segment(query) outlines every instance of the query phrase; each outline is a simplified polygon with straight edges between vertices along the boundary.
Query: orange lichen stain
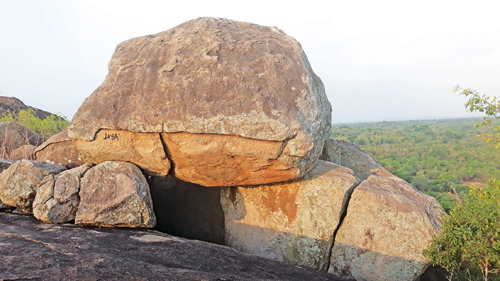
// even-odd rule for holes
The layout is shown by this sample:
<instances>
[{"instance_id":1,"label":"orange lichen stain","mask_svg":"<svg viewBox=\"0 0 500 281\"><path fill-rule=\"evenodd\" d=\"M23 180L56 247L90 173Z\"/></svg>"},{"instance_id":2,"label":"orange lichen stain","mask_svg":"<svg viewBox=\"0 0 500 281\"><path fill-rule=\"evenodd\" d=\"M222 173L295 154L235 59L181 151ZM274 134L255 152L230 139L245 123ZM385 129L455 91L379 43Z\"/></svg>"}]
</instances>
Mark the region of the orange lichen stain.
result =
<instances>
[{"instance_id":1,"label":"orange lichen stain","mask_svg":"<svg viewBox=\"0 0 500 281\"><path fill-rule=\"evenodd\" d=\"M296 198L298 193L298 189L290 188L291 187L285 188L279 185L274 186L262 187L264 189L262 193L267 195L262 198L264 206L272 212L280 211L287 216L289 225L295 220L297 215L298 207L296 203Z\"/></svg>"}]
</instances>

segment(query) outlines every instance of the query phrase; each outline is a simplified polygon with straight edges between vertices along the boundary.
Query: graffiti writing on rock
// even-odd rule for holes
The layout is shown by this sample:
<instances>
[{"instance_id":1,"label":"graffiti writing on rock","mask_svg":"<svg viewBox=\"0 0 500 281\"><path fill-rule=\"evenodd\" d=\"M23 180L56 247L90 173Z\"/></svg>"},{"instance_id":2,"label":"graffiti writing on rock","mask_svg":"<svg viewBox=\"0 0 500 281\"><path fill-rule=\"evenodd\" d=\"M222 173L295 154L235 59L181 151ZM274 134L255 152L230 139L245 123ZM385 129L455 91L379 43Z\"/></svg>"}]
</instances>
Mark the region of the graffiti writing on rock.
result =
<instances>
[{"instance_id":1,"label":"graffiti writing on rock","mask_svg":"<svg viewBox=\"0 0 500 281\"><path fill-rule=\"evenodd\" d=\"M113 134L105 133L104 140L119 140L119 135L116 133Z\"/></svg>"}]
</instances>

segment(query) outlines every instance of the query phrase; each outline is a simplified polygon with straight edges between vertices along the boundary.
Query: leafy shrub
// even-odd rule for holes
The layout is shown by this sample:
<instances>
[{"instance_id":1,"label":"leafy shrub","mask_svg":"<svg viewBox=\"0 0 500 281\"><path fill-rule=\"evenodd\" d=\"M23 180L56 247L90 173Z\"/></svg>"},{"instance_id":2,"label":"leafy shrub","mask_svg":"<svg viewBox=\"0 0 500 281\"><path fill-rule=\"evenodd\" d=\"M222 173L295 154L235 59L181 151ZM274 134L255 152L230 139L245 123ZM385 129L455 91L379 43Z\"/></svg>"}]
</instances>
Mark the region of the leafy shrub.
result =
<instances>
[{"instance_id":1,"label":"leafy shrub","mask_svg":"<svg viewBox=\"0 0 500 281\"><path fill-rule=\"evenodd\" d=\"M500 280L500 244L500 181L491 180L487 188L472 187L469 194L465 196L463 203L458 204L445 219L442 232L423 253L425 257L430 258L433 264L441 266L450 273L449 280L489 280Z\"/></svg>"},{"instance_id":2,"label":"leafy shrub","mask_svg":"<svg viewBox=\"0 0 500 281\"><path fill-rule=\"evenodd\" d=\"M68 121L66 117L62 117L54 115L50 115L43 119L38 118L35 113L35 110L30 108L31 109L22 110L18 112L9 112L3 115L0 119L0 121L11 121L16 122L26 127L32 131L38 134L41 138L45 140L51 136L65 129L68 125Z\"/></svg>"}]
</instances>

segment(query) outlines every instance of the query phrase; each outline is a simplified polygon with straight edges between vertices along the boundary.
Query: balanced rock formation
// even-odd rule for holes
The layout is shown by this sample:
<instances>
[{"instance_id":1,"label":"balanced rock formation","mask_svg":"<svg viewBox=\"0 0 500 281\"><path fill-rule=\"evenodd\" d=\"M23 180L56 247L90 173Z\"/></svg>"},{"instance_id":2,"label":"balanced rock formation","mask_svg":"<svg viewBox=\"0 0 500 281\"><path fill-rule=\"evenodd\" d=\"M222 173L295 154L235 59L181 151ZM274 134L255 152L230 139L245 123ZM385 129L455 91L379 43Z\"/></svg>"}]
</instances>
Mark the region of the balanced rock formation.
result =
<instances>
[{"instance_id":1,"label":"balanced rock formation","mask_svg":"<svg viewBox=\"0 0 500 281\"><path fill-rule=\"evenodd\" d=\"M358 182L352 174L352 170L327 162L319 161L318 166L307 174L303 179L287 183L254 187L231 187L222 190L221 202L225 217L226 244L241 251L298 265L319 269L323 269L328 262L334 233L340 222L344 197L348 196Z\"/></svg>"},{"instance_id":2,"label":"balanced rock formation","mask_svg":"<svg viewBox=\"0 0 500 281\"><path fill-rule=\"evenodd\" d=\"M173 163L171 173L182 180L208 186L253 185L284 181L302 177L314 167L331 129L331 107L326 97L323 84L313 71L299 43L276 28L215 18L200 18L185 23L165 32L132 39L119 44L109 64L109 73L103 83L81 106L69 126L69 137L80 140L75 143L86 162L98 162L117 159L135 163L151 174L166 174L167 165L146 166L145 162L162 163L160 155L147 161L152 154L139 152L148 150L136 141L121 143L113 135L132 131L131 140L141 138L141 134L154 133L161 139L165 154ZM121 148L135 155L146 156L145 161L122 157ZM100 152L114 140L114 151Z\"/></svg>"},{"instance_id":3,"label":"balanced rock formation","mask_svg":"<svg viewBox=\"0 0 500 281\"><path fill-rule=\"evenodd\" d=\"M441 218L444 214L443 209L434 198L423 194L402 179L392 176L371 175L355 189L351 197L345 218L337 233L333 250L329 272L340 273L347 277L353 277L357 280L387 281L414 280L423 273L429 264L428 260L423 257L422 252L435 236L439 234L442 225Z\"/></svg>"},{"instance_id":4,"label":"balanced rock formation","mask_svg":"<svg viewBox=\"0 0 500 281\"><path fill-rule=\"evenodd\" d=\"M92 167L88 164L86 164L73 169L64 171L57 175L49 175L43 179L38 190L33 203L33 213L36 218L46 223L62 223L74 220L80 201L79 193L80 189L80 178Z\"/></svg>"},{"instance_id":5,"label":"balanced rock formation","mask_svg":"<svg viewBox=\"0 0 500 281\"><path fill-rule=\"evenodd\" d=\"M64 130L55 135L52 136L48 139L42 144L36 148L34 152L35 158L39 161L47 161L56 164L65 166L69 168L73 168L85 164L81 157L75 145L73 140L68 137L67 129Z\"/></svg>"},{"instance_id":6,"label":"balanced rock formation","mask_svg":"<svg viewBox=\"0 0 500 281\"><path fill-rule=\"evenodd\" d=\"M13 164L7 169L0 174L0 199L3 204L8 206L15 207L24 212L32 213L32 206L38 187L45 176L52 174L57 174L66 169L64 166L50 164L36 161L26 160L19 160Z\"/></svg>"},{"instance_id":7,"label":"balanced rock formation","mask_svg":"<svg viewBox=\"0 0 500 281\"><path fill-rule=\"evenodd\" d=\"M111 227L119 226L122 227L145 227L150 228L156 226L156 219L153 210L152 201L148 183L139 168L131 163L106 161L94 167L87 171L81 181L79 196L80 196L80 202L75 220L75 224Z\"/></svg>"},{"instance_id":8,"label":"balanced rock formation","mask_svg":"<svg viewBox=\"0 0 500 281\"><path fill-rule=\"evenodd\" d=\"M9 154L13 151L19 147L28 144L36 146L40 144L41 140L39 136L35 133L31 131L27 128L15 122L4 121L0 121L0 147L4 151L0 151L0 152L6 156L10 155Z\"/></svg>"},{"instance_id":9,"label":"balanced rock formation","mask_svg":"<svg viewBox=\"0 0 500 281\"><path fill-rule=\"evenodd\" d=\"M377 174L382 175L390 175L390 173L384 168L371 156L352 143L342 140L334 139L328 139L325 143L323 151L319 159L334 163L351 169L354 171L354 175L361 180L366 180L371 175Z\"/></svg>"}]
</instances>

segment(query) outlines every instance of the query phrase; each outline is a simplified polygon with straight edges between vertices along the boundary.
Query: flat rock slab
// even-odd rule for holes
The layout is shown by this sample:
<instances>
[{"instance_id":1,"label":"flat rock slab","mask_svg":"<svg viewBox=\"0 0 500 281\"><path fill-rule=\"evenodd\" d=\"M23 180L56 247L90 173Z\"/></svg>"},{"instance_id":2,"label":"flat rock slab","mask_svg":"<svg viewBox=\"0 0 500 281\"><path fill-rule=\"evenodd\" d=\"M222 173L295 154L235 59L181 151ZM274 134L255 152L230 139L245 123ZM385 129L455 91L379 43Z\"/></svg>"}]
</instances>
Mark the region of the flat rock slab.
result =
<instances>
[{"instance_id":1,"label":"flat rock slab","mask_svg":"<svg viewBox=\"0 0 500 281\"><path fill-rule=\"evenodd\" d=\"M306 280L310 281L331 280L346 280L333 275L241 253L227 247L198 241L179 238L151 230L85 228L69 224L51 225L40 223L31 216L14 213L10 214L0 213L0 280Z\"/></svg>"}]
</instances>

